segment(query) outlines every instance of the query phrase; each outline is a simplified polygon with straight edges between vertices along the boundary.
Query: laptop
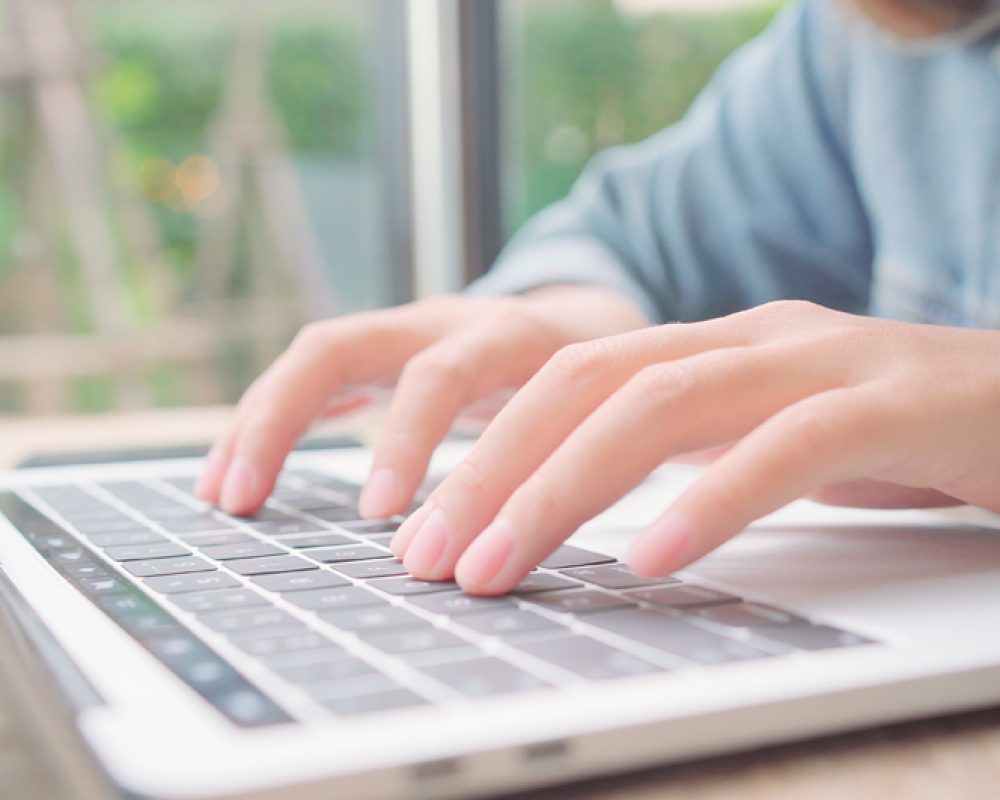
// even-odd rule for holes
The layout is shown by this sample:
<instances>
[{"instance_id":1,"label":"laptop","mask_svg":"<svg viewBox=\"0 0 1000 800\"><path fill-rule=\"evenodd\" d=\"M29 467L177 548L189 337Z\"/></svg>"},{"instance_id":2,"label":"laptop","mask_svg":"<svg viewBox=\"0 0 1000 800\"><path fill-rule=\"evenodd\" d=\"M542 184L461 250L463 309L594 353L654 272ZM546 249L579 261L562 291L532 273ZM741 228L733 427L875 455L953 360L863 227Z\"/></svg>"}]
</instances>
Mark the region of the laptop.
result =
<instances>
[{"instance_id":1,"label":"laptop","mask_svg":"<svg viewBox=\"0 0 1000 800\"><path fill-rule=\"evenodd\" d=\"M494 795L1000 702L1000 637L994 636L1000 587L1000 531L927 513L843 511L800 502L761 522L692 568L659 581L641 579L619 560L633 532L657 515L696 473L668 465L554 552L513 594L503 598L466 597L453 584L413 581L386 548L401 519L361 520L357 511L358 486L367 473L370 451L352 447L293 454L267 507L253 519L235 518L205 506L192 495L199 459L92 464L9 471L0 477L0 578L3 618L0 658L17 693L82 796L162 798L440 798ZM446 475L469 445L452 441L439 450L431 471Z\"/></svg>"}]
</instances>

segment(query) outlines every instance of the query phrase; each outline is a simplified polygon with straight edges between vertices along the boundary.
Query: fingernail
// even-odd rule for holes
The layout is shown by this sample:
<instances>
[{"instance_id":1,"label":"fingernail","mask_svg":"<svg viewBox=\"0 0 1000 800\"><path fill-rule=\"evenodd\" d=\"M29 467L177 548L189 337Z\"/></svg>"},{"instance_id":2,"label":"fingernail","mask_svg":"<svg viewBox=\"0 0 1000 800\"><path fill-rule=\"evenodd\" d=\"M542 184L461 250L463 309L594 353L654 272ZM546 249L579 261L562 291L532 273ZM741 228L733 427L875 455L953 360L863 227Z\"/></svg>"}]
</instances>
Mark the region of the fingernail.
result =
<instances>
[{"instance_id":1,"label":"fingernail","mask_svg":"<svg viewBox=\"0 0 1000 800\"><path fill-rule=\"evenodd\" d=\"M380 468L372 473L365 485L360 496L359 507L362 515L368 518L378 518L390 515L398 502L402 489L402 482L396 471L388 468Z\"/></svg>"},{"instance_id":2,"label":"fingernail","mask_svg":"<svg viewBox=\"0 0 1000 800\"><path fill-rule=\"evenodd\" d=\"M429 503L425 503L405 520L397 530L390 542L389 548L398 558L402 559L406 552L409 545L423 523L430 515L434 507Z\"/></svg>"},{"instance_id":3,"label":"fingernail","mask_svg":"<svg viewBox=\"0 0 1000 800\"><path fill-rule=\"evenodd\" d=\"M474 540L462 557L460 564L460 581L463 588L479 591L489 591L491 584L503 570L514 551L516 540L516 533L513 524L505 518L499 517Z\"/></svg>"},{"instance_id":4,"label":"fingernail","mask_svg":"<svg viewBox=\"0 0 1000 800\"><path fill-rule=\"evenodd\" d=\"M435 567L443 554L449 538L449 529L443 513L440 509L435 508L416 533L406 552L405 559L405 566L410 573L419 577L432 575Z\"/></svg>"},{"instance_id":5,"label":"fingernail","mask_svg":"<svg viewBox=\"0 0 1000 800\"><path fill-rule=\"evenodd\" d=\"M223 452L219 446L213 446L210 450L205 459L201 474L195 488L195 493L198 498L203 499L207 499L207 492L209 485L217 480L217 473L221 466Z\"/></svg>"},{"instance_id":6,"label":"fingernail","mask_svg":"<svg viewBox=\"0 0 1000 800\"><path fill-rule=\"evenodd\" d=\"M220 506L231 512L238 512L248 510L248 506L255 498L258 485L256 471L251 463L245 457L236 457L232 462L225 479L220 496Z\"/></svg>"},{"instance_id":7,"label":"fingernail","mask_svg":"<svg viewBox=\"0 0 1000 800\"><path fill-rule=\"evenodd\" d=\"M639 535L633 542L629 551L628 562L638 574L648 577L659 577L687 564L694 556L693 547L695 540L691 523L687 516L673 511L668 511Z\"/></svg>"}]
</instances>

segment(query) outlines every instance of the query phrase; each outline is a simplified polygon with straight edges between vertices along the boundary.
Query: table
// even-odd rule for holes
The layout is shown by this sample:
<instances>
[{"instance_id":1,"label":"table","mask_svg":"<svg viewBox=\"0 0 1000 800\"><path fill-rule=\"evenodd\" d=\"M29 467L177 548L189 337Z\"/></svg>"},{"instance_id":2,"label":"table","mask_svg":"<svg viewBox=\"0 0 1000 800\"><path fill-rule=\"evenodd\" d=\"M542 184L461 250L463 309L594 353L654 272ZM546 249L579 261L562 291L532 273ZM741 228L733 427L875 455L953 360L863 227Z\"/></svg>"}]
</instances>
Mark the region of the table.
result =
<instances>
[{"instance_id":1,"label":"table","mask_svg":"<svg viewBox=\"0 0 1000 800\"><path fill-rule=\"evenodd\" d=\"M919 800L996 797L1000 793L1000 708L912 723L623 776L532 793L521 800L669 800L818 800L884 798ZM33 451L196 443L207 441L223 427L231 412L227 407L136 412L102 416L26 419L0 418L0 466L8 466ZM33 730L18 717L16 708L0 686L0 797L4 800L59 800L72 796L72 789L57 773ZM368 439L374 427L370 418L351 423L350 431ZM334 425L330 433L349 431Z\"/></svg>"}]
</instances>

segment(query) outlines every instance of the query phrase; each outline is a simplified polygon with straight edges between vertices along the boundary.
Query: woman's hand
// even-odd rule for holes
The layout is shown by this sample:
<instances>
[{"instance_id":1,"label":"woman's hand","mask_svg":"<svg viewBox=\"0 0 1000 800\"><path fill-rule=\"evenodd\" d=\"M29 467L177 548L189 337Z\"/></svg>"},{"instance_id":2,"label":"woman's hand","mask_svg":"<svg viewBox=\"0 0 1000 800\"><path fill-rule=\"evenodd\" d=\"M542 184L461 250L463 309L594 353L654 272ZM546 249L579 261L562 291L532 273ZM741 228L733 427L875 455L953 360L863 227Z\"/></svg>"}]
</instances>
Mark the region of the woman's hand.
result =
<instances>
[{"instance_id":1,"label":"woman's hand","mask_svg":"<svg viewBox=\"0 0 1000 800\"><path fill-rule=\"evenodd\" d=\"M643 576L663 575L691 563L738 533L752 521L800 497L819 492L831 500L898 505L900 500L936 504L954 499L1000 511L1000 332L915 325L848 315L801 302L779 302L710 322L649 328L561 349L497 416L468 456L397 533L391 546L413 575L427 579L455 577L467 592L494 594L508 591L579 526L620 498L665 460L684 453L726 446L703 476L633 542L629 562Z\"/></svg>"},{"instance_id":2,"label":"woman's hand","mask_svg":"<svg viewBox=\"0 0 1000 800\"><path fill-rule=\"evenodd\" d=\"M556 351L569 344L639 328L647 322L631 301L608 289L556 285L519 297L489 299L443 296L397 308L358 314L307 326L282 356L244 393L233 424L212 449L196 493L236 515L256 511L269 495L286 456L300 435L319 417L357 407L360 389L399 381L374 456L373 469L360 503L364 514L378 518L405 510L424 476L430 456L463 408L505 389L522 386Z\"/></svg>"}]
</instances>

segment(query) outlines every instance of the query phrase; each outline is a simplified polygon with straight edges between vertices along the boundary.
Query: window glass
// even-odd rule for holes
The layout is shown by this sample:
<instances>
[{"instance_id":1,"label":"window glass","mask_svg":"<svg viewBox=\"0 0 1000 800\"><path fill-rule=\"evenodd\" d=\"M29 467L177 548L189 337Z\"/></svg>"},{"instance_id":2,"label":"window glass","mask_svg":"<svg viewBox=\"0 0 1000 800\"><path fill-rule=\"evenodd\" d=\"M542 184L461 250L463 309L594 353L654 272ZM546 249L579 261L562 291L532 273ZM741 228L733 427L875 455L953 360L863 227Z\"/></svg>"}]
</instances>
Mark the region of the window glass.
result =
<instances>
[{"instance_id":1,"label":"window glass","mask_svg":"<svg viewBox=\"0 0 1000 800\"><path fill-rule=\"evenodd\" d=\"M18 77L0 84L0 411L41 412L232 401L306 320L385 304L397 298L406 264L387 253L384 179L380 174L378 96L386 63L377 13L382 4L363 0L263 2L6 0L2 7L4 68Z\"/></svg>"},{"instance_id":2,"label":"window glass","mask_svg":"<svg viewBox=\"0 0 1000 800\"><path fill-rule=\"evenodd\" d=\"M501 13L505 68L503 171L505 227L508 236L532 213L565 195L589 157L607 146L639 140L679 119L726 55L764 29L777 9L776 0L504 0Z\"/></svg>"}]
</instances>

